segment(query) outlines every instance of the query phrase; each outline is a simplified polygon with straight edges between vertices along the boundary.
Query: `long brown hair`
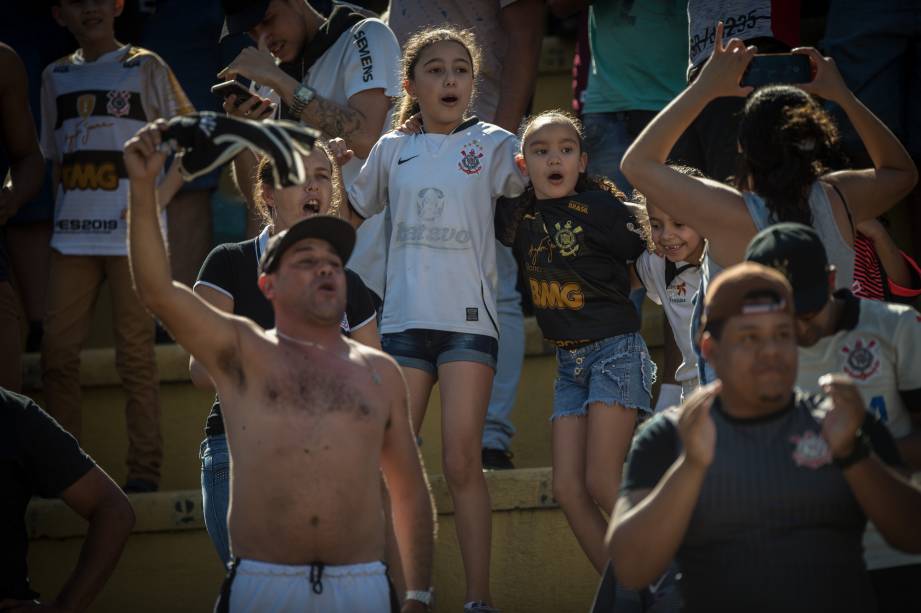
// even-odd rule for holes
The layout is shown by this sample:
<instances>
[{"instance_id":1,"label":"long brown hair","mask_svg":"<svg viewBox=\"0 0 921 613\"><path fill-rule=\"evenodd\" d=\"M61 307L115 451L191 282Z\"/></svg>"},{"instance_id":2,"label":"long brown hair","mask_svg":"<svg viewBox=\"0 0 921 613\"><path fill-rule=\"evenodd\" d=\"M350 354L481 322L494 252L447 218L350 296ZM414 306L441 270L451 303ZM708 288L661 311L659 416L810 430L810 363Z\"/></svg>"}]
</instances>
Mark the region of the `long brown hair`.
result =
<instances>
[{"instance_id":1,"label":"long brown hair","mask_svg":"<svg viewBox=\"0 0 921 613\"><path fill-rule=\"evenodd\" d=\"M439 42L448 41L456 42L465 48L472 64L474 79L475 84L479 68L480 56L480 50L472 31L459 29L446 25L435 28L420 30L409 38L404 47L403 55L401 63L401 78L404 83L414 80L414 71L422 52L428 47ZM415 99L404 88L397 110L393 115L393 128L398 128L413 115L419 112L419 106ZM471 103L475 93L475 88L471 98Z\"/></svg>"},{"instance_id":2,"label":"long brown hair","mask_svg":"<svg viewBox=\"0 0 921 613\"><path fill-rule=\"evenodd\" d=\"M738 136L741 153L735 184L741 190L751 189L764 198L767 207L778 221L791 221L812 225L812 216L808 201L810 186L832 166L841 166L845 162L839 146L838 131L830 116L815 99L801 89L786 85L775 85L758 89L746 103L740 120Z\"/></svg>"},{"instance_id":3,"label":"long brown hair","mask_svg":"<svg viewBox=\"0 0 921 613\"><path fill-rule=\"evenodd\" d=\"M274 223L270 205L266 201L263 194L265 189L274 191L274 163L271 157L261 156L255 171L255 177L253 197L256 211L265 224L269 225ZM335 216L340 216L340 207L343 200L344 190L340 168L326 143L322 141L316 141L313 146L314 150L321 150L330 162L332 191L328 214Z\"/></svg>"}]
</instances>

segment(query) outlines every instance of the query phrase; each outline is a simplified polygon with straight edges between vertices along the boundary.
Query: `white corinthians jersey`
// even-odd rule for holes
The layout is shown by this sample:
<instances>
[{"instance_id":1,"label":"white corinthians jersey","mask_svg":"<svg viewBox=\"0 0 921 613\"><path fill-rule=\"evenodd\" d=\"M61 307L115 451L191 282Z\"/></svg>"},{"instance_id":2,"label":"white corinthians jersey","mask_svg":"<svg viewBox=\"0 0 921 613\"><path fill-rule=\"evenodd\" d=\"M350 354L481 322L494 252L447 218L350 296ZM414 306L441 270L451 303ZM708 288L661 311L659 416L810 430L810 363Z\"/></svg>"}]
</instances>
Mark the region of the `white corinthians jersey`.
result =
<instances>
[{"instance_id":1,"label":"white corinthians jersey","mask_svg":"<svg viewBox=\"0 0 921 613\"><path fill-rule=\"evenodd\" d=\"M375 144L357 179L348 188L349 201L359 214L368 218L389 205L392 225L389 243L386 290L381 330L384 334L419 328L499 337L496 307L496 267L494 217L496 199L501 196L514 197L521 193L527 183L513 160L519 146L514 135L498 127L471 118L449 134L405 134L396 131L386 134Z\"/></svg>"},{"instance_id":2,"label":"white corinthians jersey","mask_svg":"<svg viewBox=\"0 0 921 613\"><path fill-rule=\"evenodd\" d=\"M684 360L675 374L675 380L680 384L693 380L697 377L697 359L692 346L689 330L694 308L693 300L700 287L701 277L701 267L683 262L670 263L663 256L645 252L636 260L635 267L636 273L646 290L648 299L662 306Z\"/></svg>"},{"instance_id":3,"label":"white corinthians jersey","mask_svg":"<svg viewBox=\"0 0 921 613\"><path fill-rule=\"evenodd\" d=\"M834 334L819 341L815 346L799 349L799 371L797 385L805 390L820 391L816 380L827 372L843 372L849 375L858 387L868 409L877 415L896 439L907 435L913 429L909 411L921 411L921 314L908 306L855 298L845 290L835 294L846 298L838 329ZM865 556L868 568L873 569L921 563L921 557L903 554L890 548L872 524L868 524L868 529L864 540Z\"/></svg>"},{"instance_id":4,"label":"white corinthians jersey","mask_svg":"<svg viewBox=\"0 0 921 613\"><path fill-rule=\"evenodd\" d=\"M43 73L41 99L42 127L41 143L45 157L60 164L60 179L55 198L54 232L51 245L61 253L71 255L126 255L126 212L128 200L128 181L122 155L124 143L149 121L192 112L193 108L170 70L159 56L143 49L126 45L87 63L80 50L48 66Z\"/></svg>"}]
</instances>

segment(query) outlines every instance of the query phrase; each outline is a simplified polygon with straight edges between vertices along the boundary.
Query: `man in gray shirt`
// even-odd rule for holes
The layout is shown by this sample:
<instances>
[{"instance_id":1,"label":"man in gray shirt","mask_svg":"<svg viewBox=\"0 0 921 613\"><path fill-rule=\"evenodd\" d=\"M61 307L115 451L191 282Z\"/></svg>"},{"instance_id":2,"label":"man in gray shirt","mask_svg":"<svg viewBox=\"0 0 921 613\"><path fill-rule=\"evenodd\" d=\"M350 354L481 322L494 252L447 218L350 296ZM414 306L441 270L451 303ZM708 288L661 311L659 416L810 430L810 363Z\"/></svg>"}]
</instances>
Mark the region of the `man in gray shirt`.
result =
<instances>
[{"instance_id":1,"label":"man in gray shirt","mask_svg":"<svg viewBox=\"0 0 921 613\"><path fill-rule=\"evenodd\" d=\"M861 539L868 518L891 545L905 551L921 552L921 533L916 526L921 509L921 492L888 466L902 463L891 437L875 416L867 412L856 386L843 374L826 375L820 384L825 395L808 396L793 390L798 367L792 289L781 273L749 261L728 269L708 288L702 322L701 347L720 379L696 392L681 408L658 415L638 434L630 454L608 538L617 577L627 587L639 588L653 582L675 558L680 570L684 611L778 611L795 610L876 611L876 603L863 559Z\"/></svg>"}]
</instances>

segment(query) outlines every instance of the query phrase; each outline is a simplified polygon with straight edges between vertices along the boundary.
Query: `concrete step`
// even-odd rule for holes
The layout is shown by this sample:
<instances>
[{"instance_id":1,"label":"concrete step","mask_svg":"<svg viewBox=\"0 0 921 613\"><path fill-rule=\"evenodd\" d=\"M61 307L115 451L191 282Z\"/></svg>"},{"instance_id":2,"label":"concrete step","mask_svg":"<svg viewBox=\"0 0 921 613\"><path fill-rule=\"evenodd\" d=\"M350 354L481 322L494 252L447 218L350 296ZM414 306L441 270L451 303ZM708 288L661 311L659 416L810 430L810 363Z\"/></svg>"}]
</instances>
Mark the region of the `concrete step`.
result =
<instances>
[{"instance_id":1,"label":"concrete step","mask_svg":"<svg viewBox=\"0 0 921 613\"><path fill-rule=\"evenodd\" d=\"M506 613L531 613L588 610L599 578L576 542L563 515L551 495L551 475L548 467L486 473L493 506L491 584L496 605ZM146 613L211 611L225 574L205 530L202 516L200 492L197 488L131 496L138 520L119 564L92 610L99 613ZM54 596L75 566L86 529L85 522L59 501L35 501L28 508L28 529L30 541L29 565L34 588L46 597ZM455 530L453 504L442 476L430 478L438 514L438 539L435 558L436 613L459 611L464 595L464 577Z\"/></svg>"}]
</instances>

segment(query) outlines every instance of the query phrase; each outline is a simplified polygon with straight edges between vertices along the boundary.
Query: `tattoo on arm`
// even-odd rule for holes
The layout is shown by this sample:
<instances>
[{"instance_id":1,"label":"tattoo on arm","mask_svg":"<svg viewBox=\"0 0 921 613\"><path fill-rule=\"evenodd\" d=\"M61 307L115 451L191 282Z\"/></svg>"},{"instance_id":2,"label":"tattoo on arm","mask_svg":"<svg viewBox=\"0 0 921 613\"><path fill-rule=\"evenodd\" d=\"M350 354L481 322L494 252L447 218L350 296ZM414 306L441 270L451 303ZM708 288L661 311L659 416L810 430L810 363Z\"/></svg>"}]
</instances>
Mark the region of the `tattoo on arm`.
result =
<instances>
[{"instance_id":1,"label":"tattoo on arm","mask_svg":"<svg viewBox=\"0 0 921 613\"><path fill-rule=\"evenodd\" d=\"M317 96L304 110L302 117L304 122L320 130L330 138L339 137L347 140L362 130L364 117L362 113L348 106L343 106Z\"/></svg>"}]
</instances>

